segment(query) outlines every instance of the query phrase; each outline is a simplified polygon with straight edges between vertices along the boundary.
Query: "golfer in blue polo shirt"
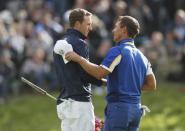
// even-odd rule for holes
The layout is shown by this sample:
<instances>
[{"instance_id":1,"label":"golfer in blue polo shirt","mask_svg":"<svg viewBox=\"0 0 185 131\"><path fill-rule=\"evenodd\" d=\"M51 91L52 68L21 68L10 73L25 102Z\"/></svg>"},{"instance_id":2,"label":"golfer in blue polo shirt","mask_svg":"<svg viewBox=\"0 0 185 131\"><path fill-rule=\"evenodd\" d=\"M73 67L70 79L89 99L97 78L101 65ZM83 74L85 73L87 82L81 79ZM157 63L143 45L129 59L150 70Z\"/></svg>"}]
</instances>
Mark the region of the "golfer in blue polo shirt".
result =
<instances>
[{"instance_id":1,"label":"golfer in blue polo shirt","mask_svg":"<svg viewBox=\"0 0 185 131\"><path fill-rule=\"evenodd\" d=\"M140 27L138 21L134 18L130 16L120 16L117 21L114 27L113 32L113 37L115 42L117 42L116 46L110 49L105 58L100 66L94 64L89 62L85 59L74 52L70 52L66 54L66 59L74 61L80 64L84 70L96 78L101 79L108 75L107 84L107 91L108 89L106 100L107 98L107 106L105 110L105 122L104 131L137 131L139 127L140 120L143 112L141 108L141 103L140 105L141 97L141 90L152 90L156 88L156 82L155 77L152 70L151 65L147 58L135 47L134 40L135 36L139 33L139 29Z\"/></svg>"}]
</instances>

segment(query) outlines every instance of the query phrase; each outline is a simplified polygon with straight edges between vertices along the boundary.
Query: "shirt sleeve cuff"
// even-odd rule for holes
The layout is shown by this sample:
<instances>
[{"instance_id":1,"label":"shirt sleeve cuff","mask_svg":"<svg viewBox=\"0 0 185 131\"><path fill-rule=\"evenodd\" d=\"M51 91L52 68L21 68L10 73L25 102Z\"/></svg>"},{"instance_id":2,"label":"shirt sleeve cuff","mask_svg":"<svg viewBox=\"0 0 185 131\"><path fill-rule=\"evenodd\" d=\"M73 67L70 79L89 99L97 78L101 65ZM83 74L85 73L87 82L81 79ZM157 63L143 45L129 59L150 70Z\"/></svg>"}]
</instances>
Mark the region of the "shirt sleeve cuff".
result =
<instances>
[{"instance_id":1,"label":"shirt sleeve cuff","mask_svg":"<svg viewBox=\"0 0 185 131\"><path fill-rule=\"evenodd\" d=\"M150 66L147 70L146 75L149 75L153 73L152 68Z\"/></svg>"},{"instance_id":2,"label":"shirt sleeve cuff","mask_svg":"<svg viewBox=\"0 0 185 131\"><path fill-rule=\"evenodd\" d=\"M104 65L100 65L101 67L110 72L112 72L112 70Z\"/></svg>"}]
</instances>

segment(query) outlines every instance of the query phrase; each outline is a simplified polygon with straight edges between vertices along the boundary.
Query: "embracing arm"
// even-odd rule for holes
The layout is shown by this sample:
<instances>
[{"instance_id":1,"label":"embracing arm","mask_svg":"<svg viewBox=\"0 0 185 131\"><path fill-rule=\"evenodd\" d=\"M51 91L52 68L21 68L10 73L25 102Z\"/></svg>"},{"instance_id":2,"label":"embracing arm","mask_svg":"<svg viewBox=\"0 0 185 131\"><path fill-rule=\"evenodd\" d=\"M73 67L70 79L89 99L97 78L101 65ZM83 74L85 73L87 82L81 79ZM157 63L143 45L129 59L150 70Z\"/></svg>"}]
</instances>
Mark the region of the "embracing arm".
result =
<instances>
[{"instance_id":1,"label":"embracing arm","mask_svg":"<svg viewBox=\"0 0 185 131\"><path fill-rule=\"evenodd\" d=\"M70 61L71 60L75 61L76 62L89 74L93 76L98 79L101 79L109 74L110 72L102 67L98 65L94 64L90 62L84 58L73 52L68 52L70 53L67 53L65 57L66 57L66 59Z\"/></svg>"},{"instance_id":2,"label":"embracing arm","mask_svg":"<svg viewBox=\"0 0 185 131\"><path fill-rule=\"evenodd\" d=\"M82 57L80 57L78 61L77 61L84 70L89 74L93 76L98 79L101 79L109 74L109 71L106 70L102 67L98 65L92 63Z\"/></svg>"}]
</instances>

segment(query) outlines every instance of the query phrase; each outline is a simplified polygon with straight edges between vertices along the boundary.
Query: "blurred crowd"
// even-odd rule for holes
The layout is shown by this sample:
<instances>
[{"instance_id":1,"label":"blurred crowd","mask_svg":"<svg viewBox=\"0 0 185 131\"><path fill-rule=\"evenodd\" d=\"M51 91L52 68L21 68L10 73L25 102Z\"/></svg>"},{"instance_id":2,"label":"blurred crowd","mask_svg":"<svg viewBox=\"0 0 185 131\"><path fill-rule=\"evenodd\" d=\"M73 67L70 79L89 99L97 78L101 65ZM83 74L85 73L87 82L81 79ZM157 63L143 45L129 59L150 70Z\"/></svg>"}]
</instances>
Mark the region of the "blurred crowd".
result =
<instances>
[{"instance_id":1,"label":"blurred crowd","mask_svg":"<svg viewBox=\"0 0 185 131\"><path fill-rule=\"evenodd\" d=\"M107 52L114 44L111 33L116 18L121 15L130 15L136 18L140 22L141 28L140 34L136 39L136 45L148 58L153 66L154 71L160 80L161 77L172 81L184 81L185 77L185 0L8 0L4 1L0 0L0 5L0 103L2 103L10 93L17 94L21 93L21 87L20 76L24 76L38 85L42 87L47 87L48 90L53 90L57 88L57 82L53 65L52 50L56 40L61 39L65 33L66 29L69 27L68 18L71 9L76 8L82 8L86 9L94 14L93 19L93 29L89 35L90 62L91 61L99 65Z\"/></svg>"}]
</instances>

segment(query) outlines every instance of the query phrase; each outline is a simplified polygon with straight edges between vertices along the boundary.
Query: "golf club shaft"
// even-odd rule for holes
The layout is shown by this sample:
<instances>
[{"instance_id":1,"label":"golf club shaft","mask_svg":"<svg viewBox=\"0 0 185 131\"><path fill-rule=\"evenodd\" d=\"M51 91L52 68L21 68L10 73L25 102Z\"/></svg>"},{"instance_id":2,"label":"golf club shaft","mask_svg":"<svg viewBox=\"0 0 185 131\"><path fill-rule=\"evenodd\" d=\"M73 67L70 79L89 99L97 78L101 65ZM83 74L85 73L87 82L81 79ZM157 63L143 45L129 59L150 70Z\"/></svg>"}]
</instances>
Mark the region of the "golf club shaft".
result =
<instances>
[{"instance_id":1,"label":"golf club shaft","mask_svg":"<svg viewBox=\"0 0 185 131\"><path fill-rule=\"evenodd\" d=\"M55 100L58 100L53 96L51 95L41 88L31 82L23 77L21 77L21 80L25 83L29 85L29 86L33 88L37 91L44 95L46 95L51 98Z\"/></svg>"}]
</instances>

